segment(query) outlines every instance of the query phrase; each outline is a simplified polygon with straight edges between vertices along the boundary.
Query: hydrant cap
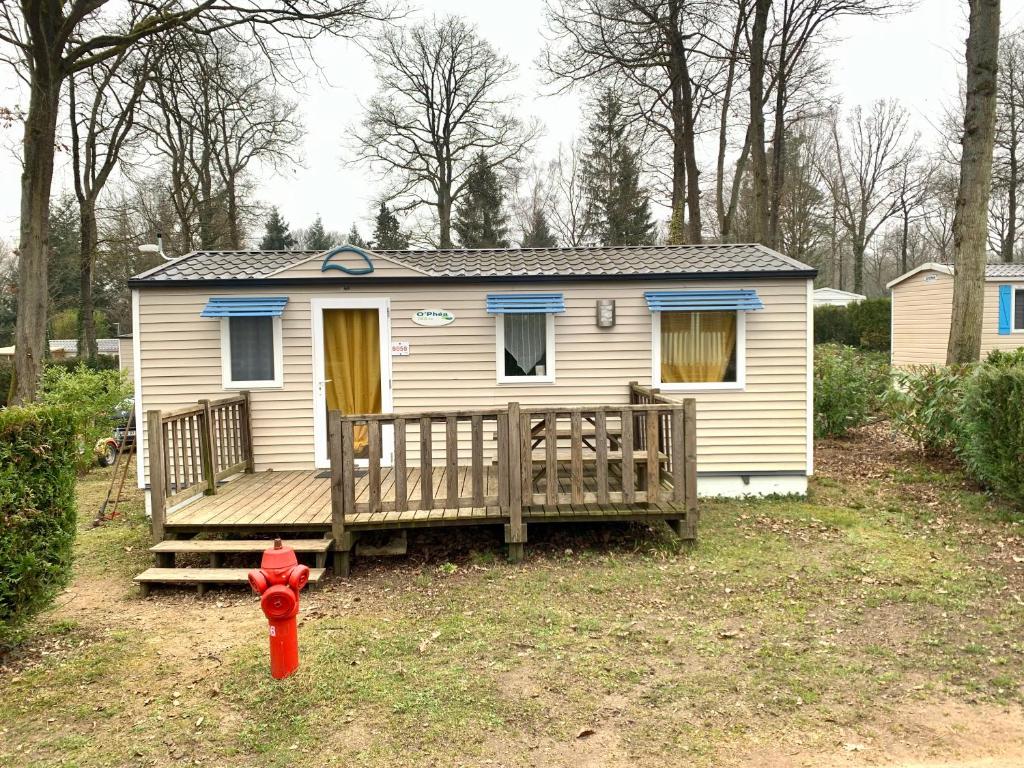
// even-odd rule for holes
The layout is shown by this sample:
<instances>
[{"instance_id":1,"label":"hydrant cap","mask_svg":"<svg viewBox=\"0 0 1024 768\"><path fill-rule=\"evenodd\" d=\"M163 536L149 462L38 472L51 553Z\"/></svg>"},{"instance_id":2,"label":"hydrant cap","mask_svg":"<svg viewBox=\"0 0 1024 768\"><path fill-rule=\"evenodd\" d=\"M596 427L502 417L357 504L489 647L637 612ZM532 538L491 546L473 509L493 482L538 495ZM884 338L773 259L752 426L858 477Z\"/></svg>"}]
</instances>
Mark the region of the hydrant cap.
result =
<instances>
[{"instance_id":1,"label":"hydrant cap","mask_svg":"<svg viewBox=\"0 0 1024 768\"><path fill-rule=\"evenodd\" d=\"M280 539L275 541L274 546L265 550L262 556L261 565L261 569L265 570L286 569L296 565L298 561L294 550L289 547L281 545Z\"/></svg>"}]
</instances>

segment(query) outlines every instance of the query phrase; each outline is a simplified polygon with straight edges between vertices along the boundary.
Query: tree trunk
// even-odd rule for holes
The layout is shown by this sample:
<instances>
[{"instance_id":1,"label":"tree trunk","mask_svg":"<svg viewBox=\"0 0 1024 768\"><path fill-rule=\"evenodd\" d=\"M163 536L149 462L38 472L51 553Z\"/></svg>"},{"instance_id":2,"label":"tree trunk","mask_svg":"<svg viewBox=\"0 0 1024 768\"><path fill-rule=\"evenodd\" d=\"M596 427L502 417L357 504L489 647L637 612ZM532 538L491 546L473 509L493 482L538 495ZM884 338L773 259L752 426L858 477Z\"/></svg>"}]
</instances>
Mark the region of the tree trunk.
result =
<instances>
[{"instance_id":1,"label":"tree trunk","mask_svg":"<svg viewBox=\"0 0 1024 768\"><path fill-rule=\"evenodd\" d=\"M37 62L32 72L31 94L24 130L18 266L18 308L16 324L15 372L17 383L13 404L22 404L32 401L36 396L45 354L48 293L47 268L49 241L50 194L54 163L54 151L59 104L60 79L55 62L48 72Z\"/></svg>"},{"instance_id":2,"label":"tree trunk","mask_svg":"<svg viewBox=\"0 0 1024 768\"><path fill-rule=\"evenodd\" d=\"M683 138L686 176L688 224L689 242L695 244L702 243L702 216L700 206L699 170L697 165L695 143L696 132L692 89L687 64L684 57L682 62L682 98L684 129Z\"/></svg>"},{"instance_id":3,"label":"tree trunk","mask_svg":"<svg viewBox=\"0 0 1024 768\"><path fill-rule=\"evenodd\" d=\"M95 359L98 354L94 313L94 298L93 289L98 237L94 199L87 199L80 203L80 292L78 354L81 359Z\"/></svg>"},{"instance_id":4,"label":"tree trunk","mask_svg":"<svg viewBox=\"0 0 1024 768\"><path fill-rule=\"evenodd\" d=\"M449 249L453 247L451 236L451 218L452 208L449 191L446 189L442 189L438 192L437 199L437 208L439 220L439 249Z\"/></svg>"},{"instance_id":5,"label":"tree trunk","mask_svg":"<svg viewBox=\"0 0 1024 768\"><path fill-rule=\"evenodd\" d=\"M864 257L866 245L860 242L854 242L853 247L854 264L853 262L854 278L853 293L864 294L863 286L864 280Z\"/></svg>"},{"instance_id":6,"label":"tree trunk","mask_svg":"<svg viewBox=\"0 0 1024 768\"><path fill-rule=\"evenodd\" d=\"M685 147L681 139L683 131L683 123L681 105L677 106L674 99L672 111L673 133L672 163L671 216L668 238L669 244L680 244L685 242L686 238L685 228L686 185L686 156Z\"/></svg>"},{"instance_id":7,"label":"tree trunk","mask_svg":"<svg viewBox=\"0 0 1024 768\"><path fill-rule=\"evenodd\" d=\"M901 267L901 274L905 274L908 270L908 251L909 229L909 211L904 201L902 211L903 215L902 220L901 243L900 261Z\"/></svg>"},{"instance_id":8,"label":"tree trunk","mask_svg":"<svg viewBox=\"0 0 1024 768\"><path fill-rule=\"evenodd\" d=\"M951 329L947 351L947 365L979 361L983 308L987 230L987 215L990 193L996 105L996 83L999 37L1000 0L971 0L969 28L966 50L967 73L965 110L959 188L953 224L955 274Z\"/></svg>"},{"instance_id":9,"label":"tree trunk","mask_svg":"<svg viewBox=\"0 0 1024 768\"><path fill-rule=\"evenodd\" d=\"M765 140L764 117L764 44L767 28L767 20L772 0L756 0L753 27L750 40L750 80L749 89L751 165L752 174L751 183L752 200L751 223L751 233L753 241L769 245L768 217L769 183Z\"/></svg>"},{"instance_id":10,"label":"tree trunk","mask_svg":"<svg viewBox=\"0 0 1024 768\"><path fill-rule=\"evenodd\" d=\"M771 176L769 184L768 219L767 231L768 235L768 247L779 248L779 231L783 191L785 179L786 141L784 115L787 81L787 73L783 71L786 52L784 39L779 57L779 72L776 85L775 119L772 146L773 150Z\"/></svg>"},{"instance_id":11,"label":"tree trunk","mask_svg":"<svg viewBox=\"0 0 1024 768\"><path fill-rule=\"evenodd\" d=\"M1018 168L1017 149L1016 110L1011 96L1010 105L1011 136L1009 144L1009 174L1007 182L1007 205L1008 211L1006 235L1001 245L1000 259L1005 263L1012 263L1014 259L1014 249L1017 236L1017 190L1019 169Z\"/></svg>"}]
</instances>

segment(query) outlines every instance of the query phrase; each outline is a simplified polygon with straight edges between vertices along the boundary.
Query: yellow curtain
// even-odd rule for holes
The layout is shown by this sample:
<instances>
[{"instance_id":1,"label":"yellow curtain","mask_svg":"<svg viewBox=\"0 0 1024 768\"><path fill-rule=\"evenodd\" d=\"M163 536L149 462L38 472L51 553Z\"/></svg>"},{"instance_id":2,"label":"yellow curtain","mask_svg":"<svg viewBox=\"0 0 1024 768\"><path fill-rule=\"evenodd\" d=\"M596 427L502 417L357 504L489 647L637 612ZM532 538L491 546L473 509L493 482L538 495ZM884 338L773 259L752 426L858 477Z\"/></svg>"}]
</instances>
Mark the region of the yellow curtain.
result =
<instances>
[{"instance_id":1,"label":"yellow curtain","mask_svg":"<svg viewBox=\"0 0 1024 768\"><path fill-rule=\"evenodd\" d=\"M348 415L382 412L380 357L379 317L377 309L334 309L325 311L323 316L326 402L328 410L338 410ZM356 426L354 440L356 452L364 455L368 439L367 428Z\"/></svg>"},{"instance_id":2,"label":"yellow curtain","mask_svg":"<svg viewBox=\"0 0 1024 768\"><path fill-rule=\"evenodd\" d=\"M661 379L663 383L708 383L724 381L736 349L736 312L663 312L661 316Z\"/></svg>"}]
</instances>

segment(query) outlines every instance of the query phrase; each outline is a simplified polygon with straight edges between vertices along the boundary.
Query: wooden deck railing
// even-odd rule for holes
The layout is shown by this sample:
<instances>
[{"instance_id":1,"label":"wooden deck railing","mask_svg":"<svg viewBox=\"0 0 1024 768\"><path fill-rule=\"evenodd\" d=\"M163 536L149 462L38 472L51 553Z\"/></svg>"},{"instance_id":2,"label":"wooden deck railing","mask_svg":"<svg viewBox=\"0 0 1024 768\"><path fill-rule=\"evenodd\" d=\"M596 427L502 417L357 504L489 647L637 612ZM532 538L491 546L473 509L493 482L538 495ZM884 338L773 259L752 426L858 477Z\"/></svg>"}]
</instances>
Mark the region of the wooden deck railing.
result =
<instances>
[{"instance_id":1,"label":"wooden deck railing","mask_svg":"<svg viewBox=\"0 0 1024 768\"><path fill-rule=\"evenodd\" d=\"M678 400L661 396L657 391L631 384L629 405L578 407L523 407L514 402L500 409L358 415L329 414L329 439L332 485L332 526L335 542L346 542L346 523L356 518L364 523L367 513L383 520L407 511L456 510L468 517L499 517L506 520L506 540L514 545L525 540L522 510L566 505L606 507L666 504L689 512L696 510L696 413L694 399ZM386 454L388 444L394 444L390 469Z\"/></svg>"},{"instance_id":2,"label":"wooden deck railing","mask_svg":"<svg viewBox=\"0 0 1024 768\"><path fill-rule=\"evenodd\" d=\"M200 400L197 405L169 411L151 410L147 412L146 443L150 480L153 534L158 541L163 539L163 530L167 509L200 494L216 495L218 482L231 475L253 471L251 408L249 393L243 392L236 396L215 400Z\"/></svg>"}]
</instances>

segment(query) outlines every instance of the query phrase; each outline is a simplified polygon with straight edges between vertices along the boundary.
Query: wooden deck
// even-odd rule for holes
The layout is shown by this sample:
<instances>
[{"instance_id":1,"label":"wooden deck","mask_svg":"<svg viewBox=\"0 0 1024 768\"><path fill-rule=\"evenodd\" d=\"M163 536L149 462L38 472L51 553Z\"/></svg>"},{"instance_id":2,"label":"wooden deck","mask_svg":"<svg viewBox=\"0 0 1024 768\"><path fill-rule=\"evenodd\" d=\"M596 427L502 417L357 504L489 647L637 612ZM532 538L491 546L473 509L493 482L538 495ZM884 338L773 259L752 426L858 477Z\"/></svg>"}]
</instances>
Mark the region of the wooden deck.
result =
<instances>
[{"instance_id":1,"label":"wooden deck","mask_svg":"<svg viewBox=\"0 0 1024 768\"><path fill-rule=\"evenodd\" d=\"M237 475L220 486L216 496L197 496L167 513L165 527L168 532L189 533L208 531L327 532L331 531L332 517L330 479L320 470L262 472ZM387 510L379 512L359 511L346 515L346 527L352 530L507 522L509 516L498 505L448 508L442 504L432 509ZM537 522L631 519L638 517L665 519L679 517L679 507L670 503L655 504L629 510L613 505L559 503L524 508L524 521ZM395 471L390 467L381 469L381 506L395 501ZM557 497L571 497L572 462L561 462L559 466ZM433 499L443 500L448 486L447 469L440 467L433 470ZM408 468L406 486L410 498L420 498L421 473L418 468ZM484 497L497 496L497 468L485 467ZM370 496L369 475L356 477L356 504L363 505ZM458 486L467 496L472 479L470 467L459 467ZM597 492L597 476L587 471L583 476L584 490ZM540 476L538 489L542 494L546 488L545 479Z\"/></svg>"}]
</instances>

